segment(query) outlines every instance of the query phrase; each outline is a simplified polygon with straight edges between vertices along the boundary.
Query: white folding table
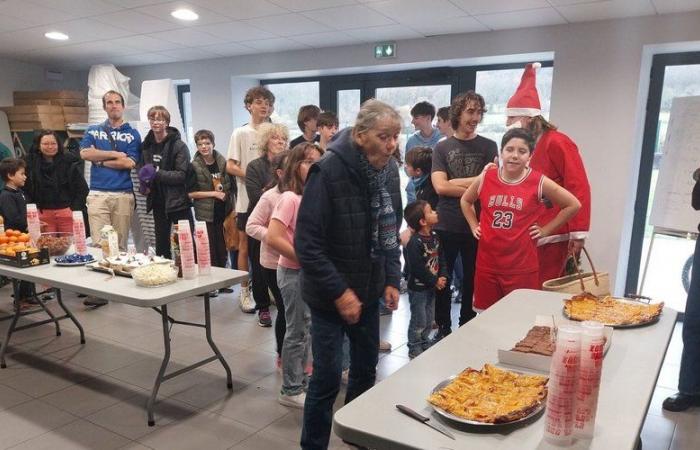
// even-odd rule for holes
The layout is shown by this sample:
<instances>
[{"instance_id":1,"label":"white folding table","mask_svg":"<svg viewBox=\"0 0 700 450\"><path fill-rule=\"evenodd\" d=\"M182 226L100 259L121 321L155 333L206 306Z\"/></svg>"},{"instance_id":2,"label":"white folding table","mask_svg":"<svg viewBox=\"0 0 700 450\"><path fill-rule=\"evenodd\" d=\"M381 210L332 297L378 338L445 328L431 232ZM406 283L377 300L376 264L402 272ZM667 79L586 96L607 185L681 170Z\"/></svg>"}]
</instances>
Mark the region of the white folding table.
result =
<instances>
[{"instance_id":1,"label":"white folding table","mask_svg":"<svg viewBox=\"0 0 700 450\"><path fill-rule=\"evenodd\" d=\"M559 326L566 321L562 313L564 294L530 290L517 290L460 328L386 379L336 412L334 416L334 432L344 440L373 449L436 449L548 449L560 448L543 441L544 415L520 426L492 428L484 427L454 427L433 412L426 400L433 387L450 376L457 374L467 367L480 368L486 363L498 363L497 349L511 349L527 332L538 314L553 315ZM634 449L637 445L646 414L675 324L677 312L666 307L658 323L642 327L615 330L604 362L595 433L593 439L579 439L569 448L597 450ZM446 425L457 439L453 440L402 414L395 408L395 404L403 404Z\"/></svg>"},{"instance_id":2,"label":"white folding table","mask_svg":"<svg viewBox=\"0 0 700 450\"><path fill-rule=\"evenodd\" d=\"M147 405L148 423L151 427L155 424L153 411L155 400L162 382L216 360L220 361L226 372L228 389L232 389L232 379L230 367L213 341L211 333L211 320L209 292L245 281L248 277L247 272L222 268L212 267L211 274L199 276L191 280L179 279L176 283L156 288L138 287L131 278L118 276L114 277L107 274L90 270L82 266L73 267L55 266L52 260L51 264L25 268L17 268L6 265L0 265L0 274L9 278L47 285L55 289L57 303L65 314L56 318L39 298L40 306L50 317L48 319L17 327L18 319L25 314L20 311L18 293L15 287L14 314L5 318L11 320L4 339L0 345L0 367L5 368L5 353L14 332L54 322L58 336L60 333L59 320L70 319L79 330L81 344L85 343L84 331L78 320L65 305L62 299L61 290L65 290L95 297L118 303L123 303L144 308L152 308L160 314L162 319L164 346L164 356ZM204 328L207 340L214 354L198 362L170 373L166 373L170 357L170 327L174 324ZM176 320L168 314L168 305L198 295L203 295L204 324Z\"/></svg>"}]
</instances>

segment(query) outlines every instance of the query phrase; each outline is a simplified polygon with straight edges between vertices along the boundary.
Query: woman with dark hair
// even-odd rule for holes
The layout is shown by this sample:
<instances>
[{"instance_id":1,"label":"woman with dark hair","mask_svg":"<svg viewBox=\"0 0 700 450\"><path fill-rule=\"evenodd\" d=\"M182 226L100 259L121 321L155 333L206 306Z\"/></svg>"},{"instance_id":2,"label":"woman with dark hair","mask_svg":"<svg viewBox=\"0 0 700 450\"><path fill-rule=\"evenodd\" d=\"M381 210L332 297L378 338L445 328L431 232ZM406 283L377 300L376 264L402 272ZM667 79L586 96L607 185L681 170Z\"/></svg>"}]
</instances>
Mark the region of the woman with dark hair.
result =
<instances>
[{"instance_id":1,"label":"woman with dark hair","mask_svg":"<svg viewBox=\"0 0 700 450\"><path fill-rule=\"evenodd\" d=\"M141 155L142 159L139 165L139 178L141 182L141 193L147 196L147 211L153 211L155 237L156 241L156 254L171 259L170 236L172 225L177 224L179 220L189 220L192 232L194 227L190 199L187 192L187 175L191 170L190 155L187 145L182 141L180 133L176 128L170 127L170 114L164 106L153 106L148 110L147 115L151 129L143 141Z\"/></svg>"},{"instance_id":2,"label":"woman with dark hair","mask_svg":"<svg viewBox=\"0 0 700 450\"><path fill-rule=\"evenodd\" d=\"M86 200L89 190L81 169L81 161L73 154L65 152L61 141L55 132L50 130L41 130L35 137L31 148L26 157L27 167L27 178L24 190L29 198L29 202L36 203L40 215L40 219L45 225L44 230L48 232L72 232L72 211L84 211L86 204Z\"/></svg>"}]
</instances>

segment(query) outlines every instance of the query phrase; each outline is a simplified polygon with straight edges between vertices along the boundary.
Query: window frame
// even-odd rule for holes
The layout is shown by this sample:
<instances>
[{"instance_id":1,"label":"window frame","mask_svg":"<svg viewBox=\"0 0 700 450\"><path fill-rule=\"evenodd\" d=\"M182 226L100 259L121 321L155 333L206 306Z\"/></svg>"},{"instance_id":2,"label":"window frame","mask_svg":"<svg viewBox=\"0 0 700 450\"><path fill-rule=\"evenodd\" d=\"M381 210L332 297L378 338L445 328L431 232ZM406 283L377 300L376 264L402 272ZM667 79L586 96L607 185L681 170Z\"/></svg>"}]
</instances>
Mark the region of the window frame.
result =
<instances>
[{"instance_id":1,"label":"window frame","mask_svg":"<svg viewBox=\"0 0 700 450\"><path fill-rule=\"evenodd\" d=\"M361 95L360 99L361 103L375 96L376 88L411 86L417 86L451 84L451 97L455 97L459 93L475 89L477 72L482 71L518 69L524 69L525 62L453 67L448 66L432 68L339 75L307 77L297 77L273 79L260 79L258 84L262 85L319 81L319 105L322 110L337 111L337 90L360 89ZM554 60L541 61L542 67L554 67Z\"/></svg>"},{"instance_id":2,"label":"window frame","mask_svg":"<svg viewBox=\"0 0 700 450\"><path fill-rule=\"evenodd\" d=\"M625 293L637 293L639 280L648 202L650 193L654 159L659 128L659 119L666 67L681 65L691 65L700 64L700 52L682 52L657 54L652 57L652 62L642 144L632 228L625 285ZM680 313L679 319L685 314Z\"/></svg>"}]
</instances>

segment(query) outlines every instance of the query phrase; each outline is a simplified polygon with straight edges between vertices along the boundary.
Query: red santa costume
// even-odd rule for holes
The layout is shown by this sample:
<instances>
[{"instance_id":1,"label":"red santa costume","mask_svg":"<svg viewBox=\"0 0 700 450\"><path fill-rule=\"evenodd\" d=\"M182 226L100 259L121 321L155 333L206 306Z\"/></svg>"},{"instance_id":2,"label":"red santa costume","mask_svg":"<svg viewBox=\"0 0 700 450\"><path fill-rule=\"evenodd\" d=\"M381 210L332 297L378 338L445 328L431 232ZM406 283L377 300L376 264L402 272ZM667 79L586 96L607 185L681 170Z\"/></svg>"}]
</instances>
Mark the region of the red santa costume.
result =
<instances>
[{"instance_id":1,"label":"red santa costume","mask_svg":"<svg viewBox=\"0 0 700 450\"><path fill-rule=\"evenodd\" d=\"M530 163L530 167L548 177L573 194L581 202L581 208L572 219L551 235L541 238L538 242L538 250L540 283L561 276L565 267L570 240L581 240L587 237L590 224L590 210L591 200L589 183L580 153L575 143L566 135L556 130L545 130L540 137L536 136L537 142ZM541 108L536 86L536 69L540 67L539 62L526 65L520 84L514 94L507 103L506 116L516 116L535 117L541 115ZM547 207L541 218L542 223L546 223L554 218L561 208L545 200Z\"/></svg>"},{"instance_id":2,"label":"red santa costume","mask_svg":"<svg viewBox=\"0 0 700 450\"><path fill-rule=\"evenodd\" d=\"M547 223L540 220L543 211L542 187L544 176L529 167L524 177L516 182L506 181L500 174L500 169L489 169L484 174L478 191L481 210L479 224L481 232L477 254L473 309L478 312L485 310L513 290L522 288L539 289L541 285L538 281L538 252L536 244L530 236L529 228L536 223Z\"/></svg>"}]
</instances>

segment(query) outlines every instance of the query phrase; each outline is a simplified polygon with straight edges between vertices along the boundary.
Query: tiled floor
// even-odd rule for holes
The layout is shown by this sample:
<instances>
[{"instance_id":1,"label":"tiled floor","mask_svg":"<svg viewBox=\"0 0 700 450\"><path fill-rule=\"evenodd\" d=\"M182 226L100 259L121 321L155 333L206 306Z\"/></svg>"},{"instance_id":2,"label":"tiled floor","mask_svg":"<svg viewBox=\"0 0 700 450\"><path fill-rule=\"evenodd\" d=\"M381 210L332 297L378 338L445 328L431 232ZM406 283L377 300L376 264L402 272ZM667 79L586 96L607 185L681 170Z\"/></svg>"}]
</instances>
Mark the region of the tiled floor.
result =
<instances>
[{"instance_id":1,"label":"tiled floor","mask_svg":"<svg viewBox=\"0 0 700 450\"><path fill-rule=\"evenodd\" d=\"M63 334L56 338L53 327L48 325L17 333L12 339L7 369L0 370L0 448L27 449L193 449L280 450L298 448L302 412L281 406L276 400L282 377L275 371L274 330L258 327L254 316L241 313L231 293L212 300L214 340L231 365L234 378L233 391L226 391L224 372L219 363L212 363L162 385L156 409L156 427L147 427L144 407L162 357L162 334L159 317L154 311L114 303L96 310L87 310L73 294L65 293L66 301L79 318L87 333L87 344L81 347L75 327L68 321L61 322ZM645 450L700 449L700 409L674 414L661 411L661 401L675 390L680 356L680 327L676 328L642 434ZM378 378L383 379L408 362L405 341L408 312L405 296L399 311L381 320L382 338L392 342L394 349L390 354L380 354ZM210 355L201 329L174 327L172 335L172 369ZM179 302L171 308L171 313L180 320L198 321L202 319L201 298ZM0 309L9 310L9 288L0 289ZM330 448L345 449L350 448L334 436ZM4 336L8 322L0 322L0 336Z\"/></svg>"}]
</instances>

